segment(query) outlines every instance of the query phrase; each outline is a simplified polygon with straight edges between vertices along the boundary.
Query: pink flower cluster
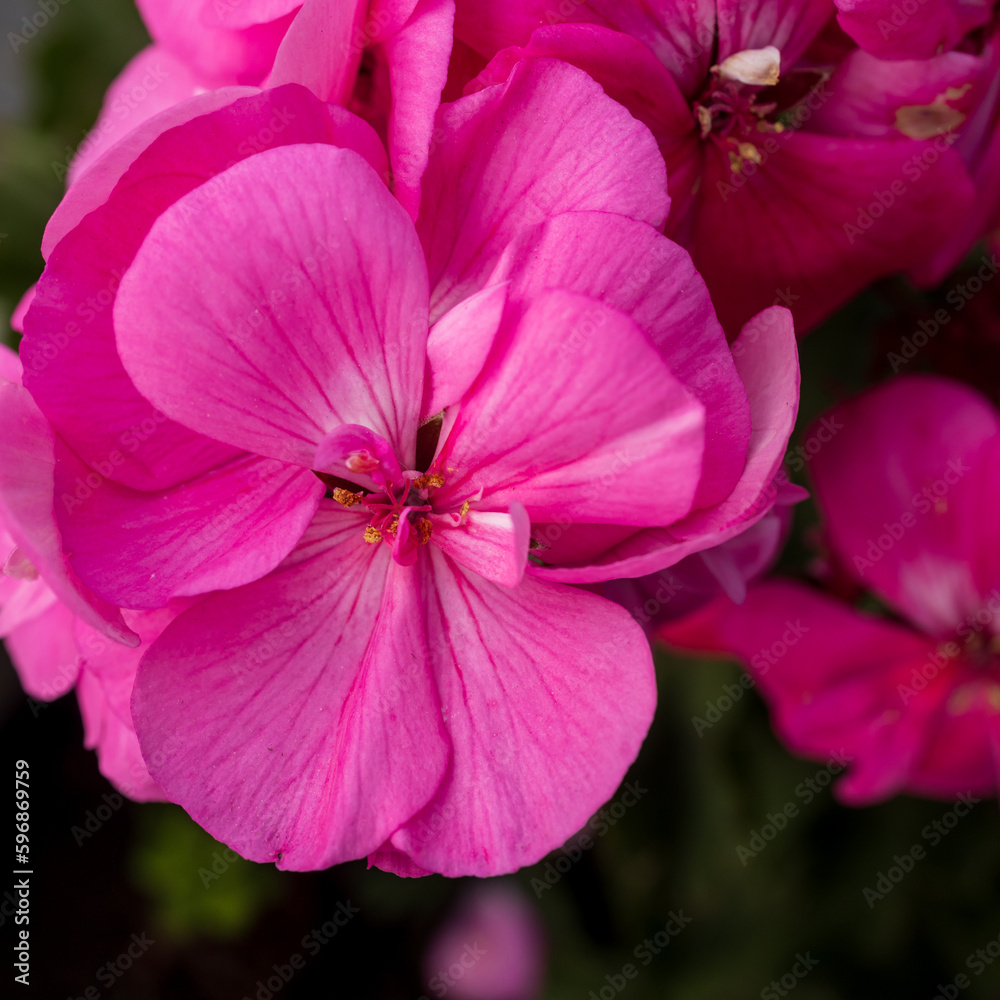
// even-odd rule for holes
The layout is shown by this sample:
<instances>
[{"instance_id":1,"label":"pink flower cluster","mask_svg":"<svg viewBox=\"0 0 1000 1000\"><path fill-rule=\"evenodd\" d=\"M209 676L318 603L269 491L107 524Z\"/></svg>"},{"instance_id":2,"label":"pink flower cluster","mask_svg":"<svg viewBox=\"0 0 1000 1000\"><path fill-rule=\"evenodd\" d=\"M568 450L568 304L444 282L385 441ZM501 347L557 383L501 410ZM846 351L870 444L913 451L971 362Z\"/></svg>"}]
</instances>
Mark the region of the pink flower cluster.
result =
<instances>
[{"instance_id":1,"label":"pink flower cluster","mask_svg":"<svg viewBox=\"0 0 1000 1000\"><path fill-rule=\"evenodd\" d=\"M976 617L997 593L985 525L1000 417L971 391L939 379L904 377L835 413L848 426L812 465L833 547L867 561L857 577L913 624L869 620L800 584L754 583L773 564L803 492L781 468L799 406L797 339L875 280L897 273L934 285L1000 220L1000 24L993 4L930 0L901 26L880 0L692 0L683 4L593 0L137 0L154 42L115 81L43 238L44 272L15 314L20 354L0 357L0 533L5 541L0 623L28 694L53 699L75 687L103 774L134 799L170 799L245 858L308 870L362 857L397 874L496 875L533 863L571 836L613 793L639 752L657 701L648 635L665 627L689 643L745 653L767 638L774 616L808 619L807 638L761 681L792 748L818 756L844 746L858 759L846 787L857 801L906 787L931 794L992 783L991 722L1000 708L987 624ZM919 660L945 657L924 682Z\"/></svg>"}]
</instances>

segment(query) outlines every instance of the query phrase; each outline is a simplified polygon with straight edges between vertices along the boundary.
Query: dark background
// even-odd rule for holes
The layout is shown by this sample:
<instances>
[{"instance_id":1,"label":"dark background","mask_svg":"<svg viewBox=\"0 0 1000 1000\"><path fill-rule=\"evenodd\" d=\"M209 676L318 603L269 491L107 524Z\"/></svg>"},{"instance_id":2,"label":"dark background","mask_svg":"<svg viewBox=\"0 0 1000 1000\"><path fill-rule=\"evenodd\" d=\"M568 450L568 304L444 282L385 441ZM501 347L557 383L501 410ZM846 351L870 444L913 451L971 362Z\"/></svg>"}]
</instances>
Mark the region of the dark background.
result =
<instances>
[{"instance_id":1,"label":"dark background","mask_svg":"<svg viewBox=\"0 0 1000 1000\"><path fill-rule=\"evenodd\" d=\"M626 998L757 998L807 953L816 964L794 987L795 1000L931 999L963 971L972 984L948 997L994 998L1000 995L1000 961L977 975L965 965L970 955L1000 939L1000 823L995 801L983 801L933 848L920 832L953 804L902 798L864 811L840 807L827 788L808 803L795 789L824 769L823 763L794 759L776 742L757 694L751 690L699 737L691 721L741 676L732 664L681 659L659 655L660 704L653 729L629 778L648 791L554 886L539 893L545 863L511 877L541 916L548 942L547 999L586 998L618 974L643 939L662 929L672 910L694 920L625 989ZM320 873L284 873L238 859L223 869L223 849L174 806L124 803L88 837L86 820L114 795L82 741L82 727L73 695L46 707L27 701L6 658L0 665L0 759L12 772L19 757L30 761L33 869L31 907L32 986L1 991L59 1000L81 997L89 986L116 1000L240 1000L302 948L301 940L348 900L362 911L293 978L282 997L417 998L426 990L420 975L424 949L471 880L403 880L355 863ZM130 0L70 0L30 42L14 53L7 36L37 4L1 0L0 22L0 328L18 300L41 271L40 234L63 189L54 169L96 118L105 87L147 39ZM801 428L833 401L890 374L885 356L956 281L951 278L939 292L920 296L899 279L873 289L804 341ZM964 314L912 364L974 381L994 396L1000 370L998 290L988 287ZM821 547L814 508L807 502L797 510L795 531L781 563L785 573L806 574ZM862 892L916 843L927 848L926 857L872 909ZM742 863L736 851L789 801L799 810L759 855ZM99 968L125 951L133 934L155 942L111 987L97 978ZM7 917L0 932L5 957L12 955L12 921ZM206 887L199 872L214 864L223 872ZM15 878L0 874L0 901Z\"/></svg>"}]
</instances>

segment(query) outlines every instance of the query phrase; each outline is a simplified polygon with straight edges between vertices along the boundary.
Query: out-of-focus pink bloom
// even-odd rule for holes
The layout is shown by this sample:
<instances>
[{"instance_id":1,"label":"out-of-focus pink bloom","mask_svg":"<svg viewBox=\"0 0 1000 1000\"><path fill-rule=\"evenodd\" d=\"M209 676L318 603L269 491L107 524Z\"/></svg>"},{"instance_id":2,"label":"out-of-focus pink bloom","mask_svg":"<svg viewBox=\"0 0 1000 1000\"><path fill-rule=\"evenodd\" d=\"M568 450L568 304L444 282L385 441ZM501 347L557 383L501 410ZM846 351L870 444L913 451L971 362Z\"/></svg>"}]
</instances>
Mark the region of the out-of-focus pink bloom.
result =
<instances>
[{"instance_id":1,"label":"out-of-focus pink bloom","mask_svg":"<svg viewBox=\"0 0 1000 1000\"><path fill-rule=\"evenodd\" d=\"M445 83L452 44L453 0L211 0L138 0L138 5L155 43L135 57L109 89L98 123L77 152L69 172L71 183L89 169L114 143L165 110L204 91L236 86L273 87L288 83L302 83L321 99L349 107L377 126L389 150L395 195L414 216L418 210L420 179L426 166L435 115ZM264 128L280 129L284 123L280 118Z\"/></svg>"},{"instance_id":2,"label":"out-of-focus pink bloom","mask_svg":"<svg viewBox=\"0 0 1000 1000\"><path fill-rule=\"evenodd\" d=\"M140 656L173 613L161 611L159 628L144 615L129 615L126 623L116 611L89 595L62 560L52 512L52 433L20 384L21 372L17 356L0 345L0 558L4 559L0 579L0 632L25 690L34 700L51 701L76 688L85 725L85 746L97 750L101 772L123 793L139 801L164 797L142 761L127 705Z\"/></svg>"},{"instance_id":3,"label":"out-of-focus pink bloom","mask_svg":"<svg viewBox=\"0 0 1000 1000\"><path fill-rule=\"evenodd\" d=\"M534 1000L541 995L545 971L544 931L538 911L515 885L491 881L478 884L467 891L445 923L436 933L426 953L423 965L426 988L435 996L449 995L453 1000Z\"/></svg>"},{"instance_id":4,"label":"out-of-focus pink bloom","mask_svg":"<svg viewBox=\"0 0 1000 1000\"><path fill-rule=\"evenodd\" d=\"M824 0L705 0L684 4L630 0L586 0L555 7L546 0L499 4L484 0L458 0L456 36L493 61L469 87L491 84L521 58L559 57L584 68L653 131L667 164L672 206L666 233L687 247L710 288L723 325L732 336L753 313L775 302L790 306L802 334L874 279L918 264L932 254L973 204L974 188L953 143L993 81L989 59L953 52L928 61L885 63L854 47L836 26L834 5Z\"/></svg>"},{"instance_id":5,"label":"out-of-focus pink bloom","mask_svg":"<svg viewBox=\"0 0 1000 1000\"><path fill-rule=\"evenodd\" d=\"M1000 417L987 401L963 385L935 376L901 376L832 411L843 427L811 462L817 499L824 513L829 542L841 565L904 620L900 623L863 613L809 586L777 580L752 586L746 602L738 608L721 601L661 631L664 639L681 646L732 652L747 663L773 712L775 729L795 752L820 759L838 751L854 758L851 770L837 788L842 799L858 805L903 791L946 798L964 790L988 794L996 790L1000 727L1000 540L992 507L1000 475Z\"/></svg>"}]
</instances>

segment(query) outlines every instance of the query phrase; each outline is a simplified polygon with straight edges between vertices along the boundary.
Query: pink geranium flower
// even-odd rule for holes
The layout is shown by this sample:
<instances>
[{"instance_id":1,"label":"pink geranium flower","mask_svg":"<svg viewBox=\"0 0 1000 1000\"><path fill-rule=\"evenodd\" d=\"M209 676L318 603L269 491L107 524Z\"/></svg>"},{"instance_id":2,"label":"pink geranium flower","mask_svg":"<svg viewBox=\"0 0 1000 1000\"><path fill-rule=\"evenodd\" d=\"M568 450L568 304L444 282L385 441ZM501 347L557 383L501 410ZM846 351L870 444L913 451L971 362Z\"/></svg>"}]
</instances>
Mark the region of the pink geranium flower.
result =
<instances>
[{"instance_id":1,"label":"pink geranium flower","mask_svg":"<svg viewBox=\"0 0 1000 1000\"><path fill-rule=\"evenodd\" d=\"M383 176L386 157L370 128L345 110L324 104L299 87L287 86L220 105L218 92L187 102L186 121L137 151L124 142L70 190L46 231L47 266L27 316L21 350L27 369L25 383L59 435L55 511L75 566L104 598L128 608L158 608L170 599L238 585L265 575L287 556L311 520L324 491L321 482L306 469L221 443L167 418L135 387L120 359L113 313L118 284L156 219L190 191L198 194L180 212L229 201L232 162L253 159L265 148L297 148L323 143L356 150ZM516 72L509 84L456 103L440 123L441 136L425 186L424 238L435 284L435 318L480 290L512 238L553 216L583 209L660 222L667 206L662 166L647 132L576 69L554 63ZM239 318L239 335L249 338L304 278L293 275L282 285L286 264L264 297ZM339 258L343 252L320 232L304 257L309 268ZM264 144L260 131L279 113L287 123ZM541 107L561 106L561 118L537 127Z\"/></svg>"},{"instance_id":2,"label":"pink geranium flower","mask_svg":"<svg viewBox=\"0 0 1000 1000\"><path fill-rule=\"evenodd\" d=\"M155 43L135 57L110 87L98 122L73 159L69 174L71 182L92 166L113 144L150 119L205 90L229 88L231 100L242 87L274 87L289 83L303 84L323 100L350 107L377 127L390 152L395 193L412 214L417 212L421 176L426 167L435 113L445 84L452 44L453 0L138 0L139 8Z\"/></svg>"},{"instance_id":3,"label":"pink geranium flower","mask_svg":"<svg viewBox=\"0 0 1000 1000\"><path fill-rule=\"evenodd\" d=\"M78 581L62 555L52 509L53 436L49 427L21 385L21 368L16 355L0 345L0 557L4 558L0 583L0 631L25 691L36 701L51 701L76 688L84 723L86 747L96 749L101 771L121 792L139 801L164 798L142 760L128 707L139 658L176 610L123 616L94 596Z\"/></svg>"},{"instance_id":4,"label":"pink geranium flower","mask_svg":"<svg viewBox=\"0 0 1000 1000\"><path fill-rule=\"evenodd\" d=\"M949 53L927 61L885 63L858 49L836 28L834 4L807 0L762 0L748 4L723 0L684 4L596 0L554 6L546 0L521 0L503 5L486 0L459 0L455 36L493 62L469 87L491 84L521 58L559 57L584 68L653 131L667 164L672 202L666 233L688 248L712 292L722 322L732 336L755 312L775 302L791 307L801 334L874 279L923 262L950 233L956 218L972 211L973 186L953 143L995 80L991 61L984 55Z\"/></svg>"},{"instance_id":5,"label":"pink geranium flower","mask_svg":"<svg viewBox=\"0 0 1000 1000\"><path fill-rule=\"evenodd\" d=\"M1000 560L993 504L1000 456L1000 414L979 394L955 382L935 376L901 376L832 411L842 428L813 460L812 471L833 554L854 580L888 605L897 618L875 617L806 585L780 580L752 586L745 604L737 608L722 601L661 633L668 641L682 646L731 652L747 663L773 712L775 729L794 751L817 759L842 751L856 758L838 790L844 801L863 805L902 791L947 798L960 792L993 793L997 786L997 755L1000 748Z\"/></svg>"}]
</instances>

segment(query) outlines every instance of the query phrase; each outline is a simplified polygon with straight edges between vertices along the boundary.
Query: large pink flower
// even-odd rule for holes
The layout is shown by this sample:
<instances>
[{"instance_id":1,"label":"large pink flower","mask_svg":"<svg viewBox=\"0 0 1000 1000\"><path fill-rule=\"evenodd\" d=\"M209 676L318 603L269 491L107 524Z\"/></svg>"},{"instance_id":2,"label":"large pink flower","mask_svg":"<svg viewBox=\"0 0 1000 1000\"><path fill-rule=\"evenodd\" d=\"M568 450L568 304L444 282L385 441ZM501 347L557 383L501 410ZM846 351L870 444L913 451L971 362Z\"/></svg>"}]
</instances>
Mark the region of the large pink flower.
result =
<instances>
[{"instance_id":1,"label":"large pink flower","mask_svg":"<svg viewBox=\"0 0 1000 1000\"><path fill-rule=\"evenodd\" d=\"M426 166L435 115L445 83L452 44L453 0L138 0L138 5L155 43L135 57L109 89L100 118L71 165L70 180L75 180L120 139L151 118L202 91L238 86L279 86L290 82L305 85L323 100L350 107L377 126L389 149L395 193L413 215L418 209L420 179Z\"/></svg>"},{"instance_id":2,"label":"large pink flower","mask_svg":"<svg viewBox=\"0 0 1000 1000\"><path fill-rule=\"evenodd\" d=\"M853 804L877 801L902 790L945 798L969 789L979 794L995 792L1000 741L1000 664L996 657L1000 631L1000 547L992 507L1000 464L1000 414L976 392L938 376L902 376L832 411L843 427L812 461L813 476L833 552L853 578L887 604L901 621L866 614L813 588L779 580L751 587L747 602L738 608L721 601L684 622L668 626L662 634L677 645L733 652L748 664L771 707L777 732L797 752L820 759L838 750L854 757L851 772L839 785L840 796Z\"/></svg>"},{"instance_id":3,"label":"large pink flower","mask_svg":"<svg viewBox=\"0 0 1000 1000\"><path fill-rule=\"evenodd\" d=\"M724 326L732 336L756 311L775 302L790 305L802 334L872 280L919 263L936 250L953 225L972 206L973 188L960 156L950 147L993 81L988 58L955 52L924 62L884 63L855 47L836 27L831 0L704 0L683 4L629 0L588 0L560 5L534 0L500 4L485 0L459 0L455 35L493 62L470 86L490 85L519 59L552 55L583 67L654 132L667 165L673 207L666 232L689 249L712 294Z\"/></svg>"}]
</instances>

